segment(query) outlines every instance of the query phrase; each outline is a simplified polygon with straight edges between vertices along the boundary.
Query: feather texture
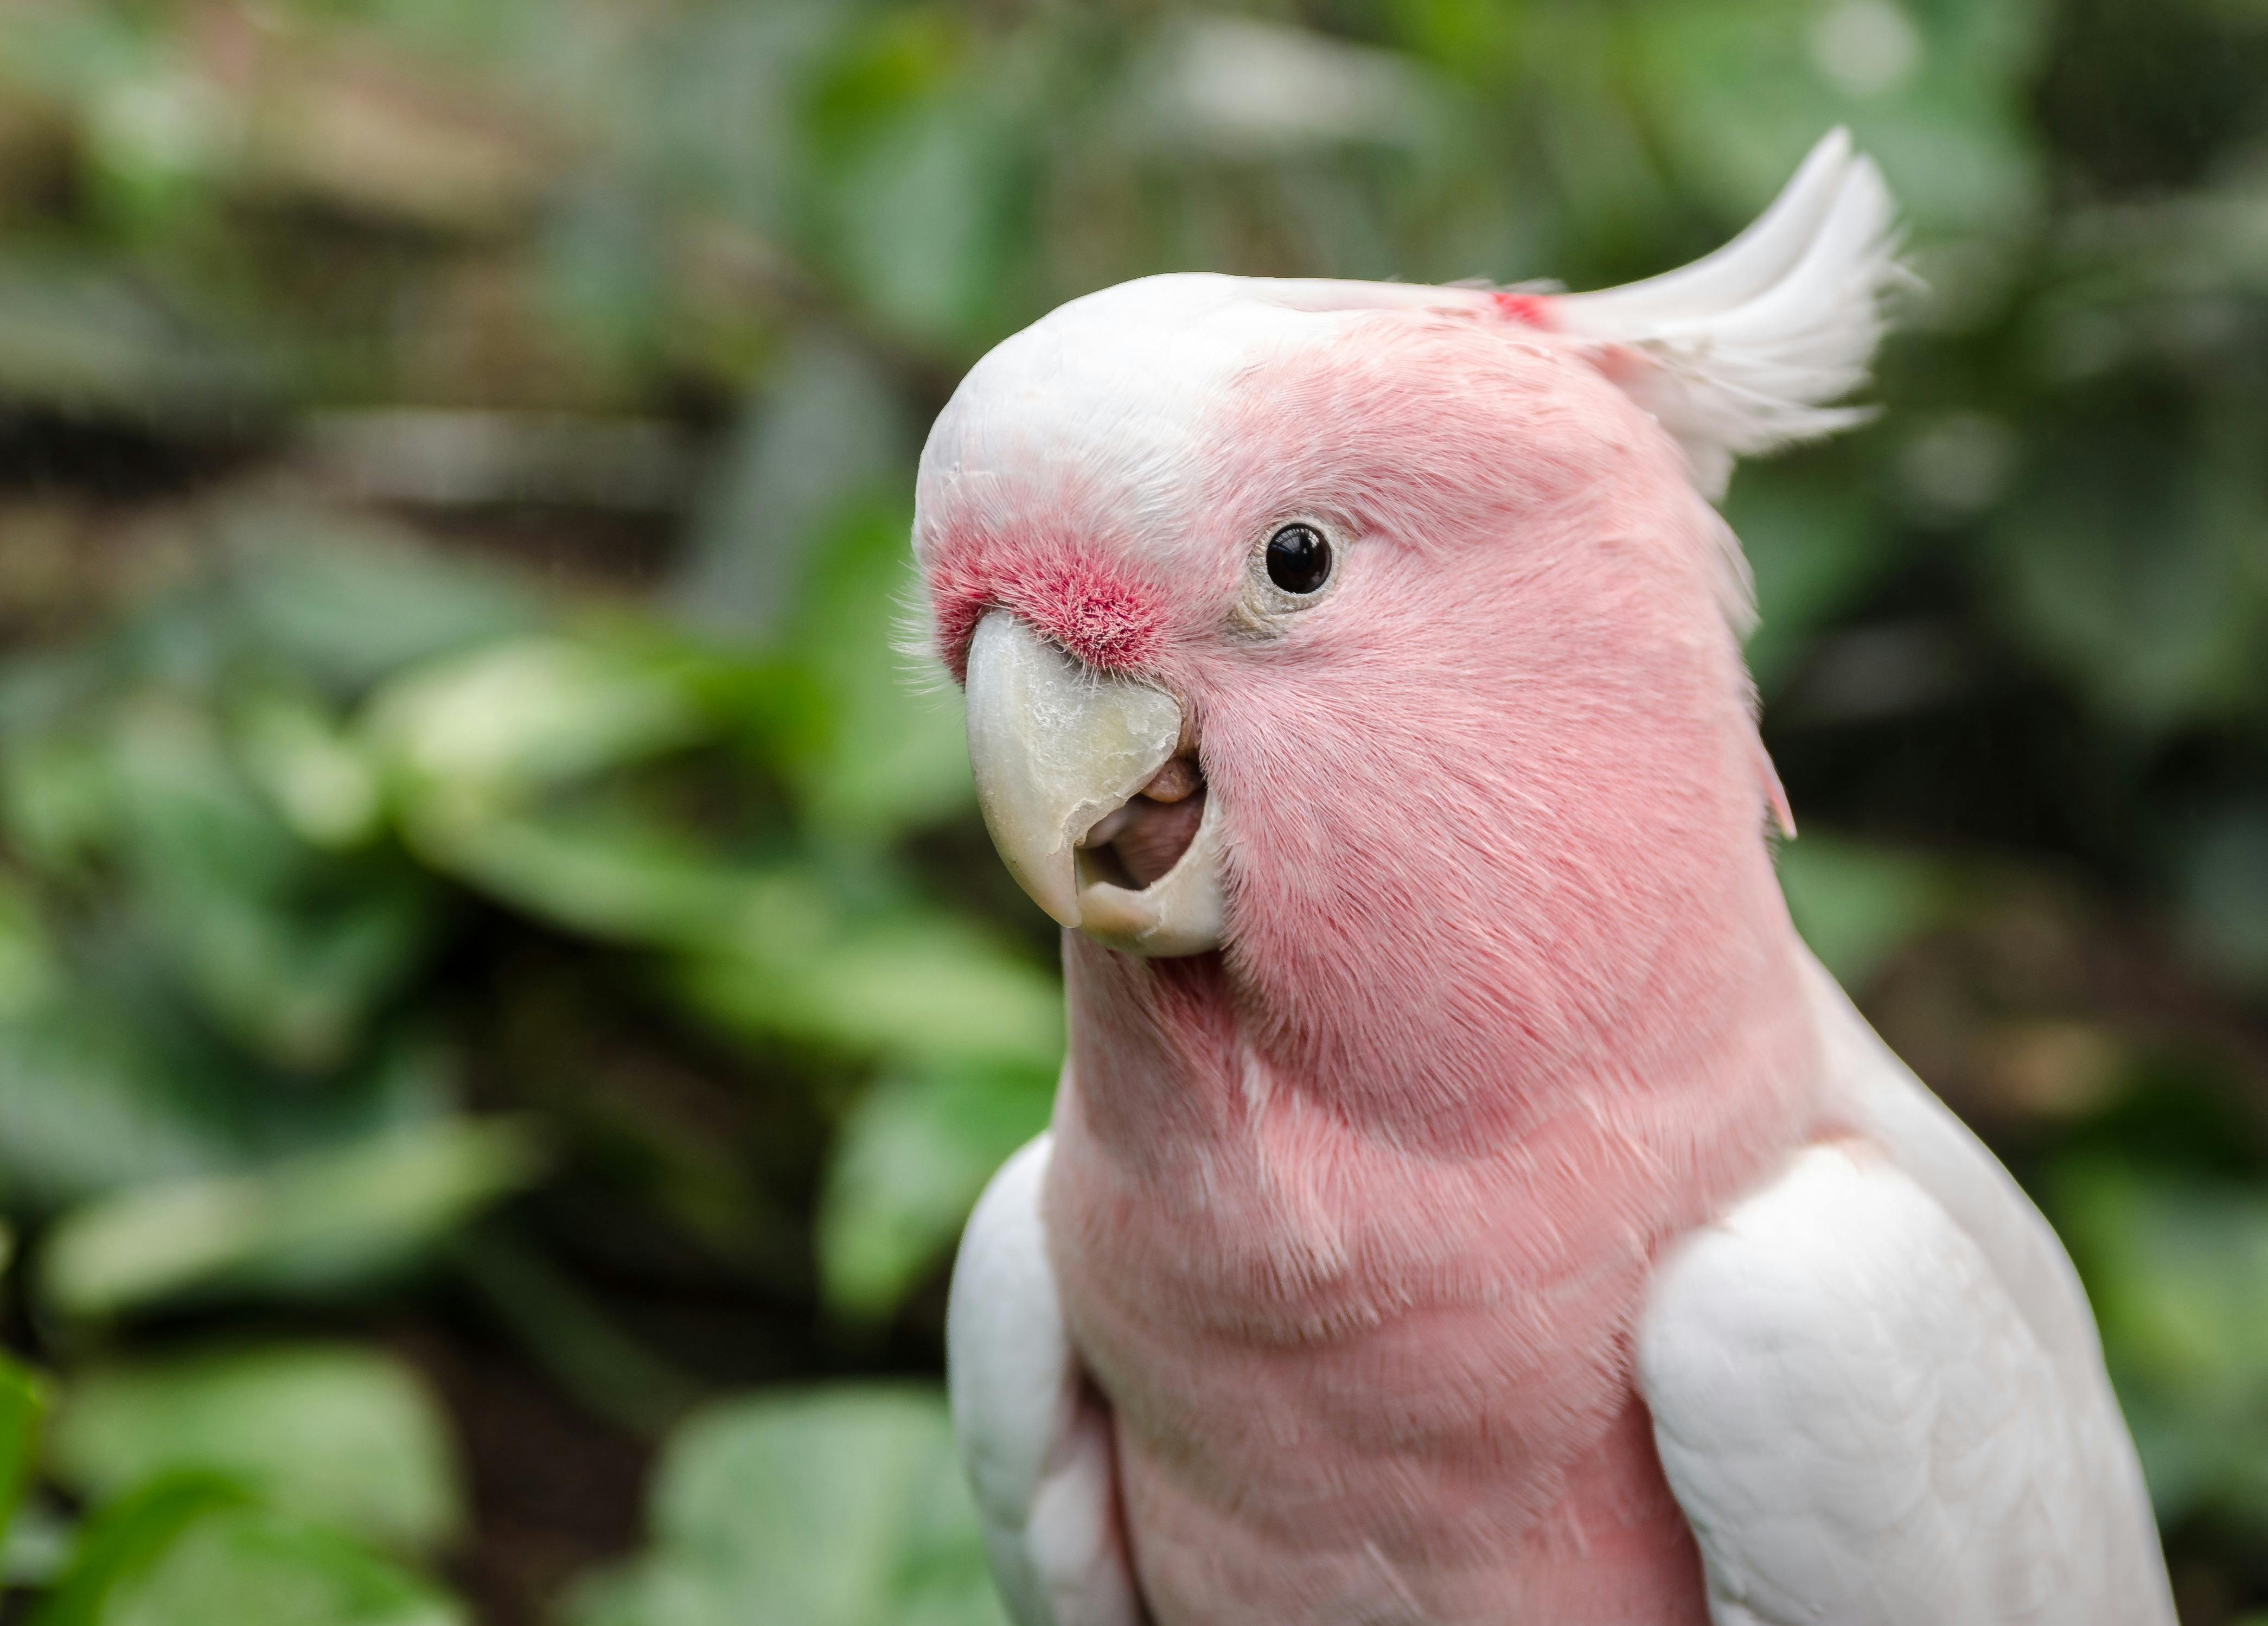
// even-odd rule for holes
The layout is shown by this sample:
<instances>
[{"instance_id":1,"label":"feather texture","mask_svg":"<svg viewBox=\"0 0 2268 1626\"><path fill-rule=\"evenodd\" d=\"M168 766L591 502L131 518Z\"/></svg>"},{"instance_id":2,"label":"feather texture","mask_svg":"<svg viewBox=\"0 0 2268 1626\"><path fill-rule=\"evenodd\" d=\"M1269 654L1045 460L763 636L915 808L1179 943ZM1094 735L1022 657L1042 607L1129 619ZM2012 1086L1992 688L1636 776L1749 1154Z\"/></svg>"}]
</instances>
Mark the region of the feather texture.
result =
<instances>
[{"instance_id":1,"label":"feather texture","mask_svg":"<svg viewBox=\"0 0 2268 1626\"><path fill-rule=\"evenodd\" d=\"M1123 1547L1108 1414L1091 1394L1064 1327L1041 1220L1039 1202L1049 1157L1049 1137L1043 1134L1022 1150L994 1177L968 1224L956 1263L946 1329L952 1412L994 1573L1017 1626L1141 1626L1141 1613Z\"/></svg>"},{"instance_id":2,"label":"feather texture","mask_svg":"<svg viewBox=\"0 0 2268 1626\"><path fill-rule=\"evenodd\" d=\"M1859 1134L1802 1151L1779 1177L1681 1243L1655 1274L1638 1341L1639 1372L1665 1469L1703 1547L1715 1626L2171 1626L2167 1583L2135 1458L2111 1396L2082 1293L2045 1222L1991 1158L1874 1037L1815 961L1810 982L1832 1081Z\"/></svg>"},{"instance_id":3,"label":"feather texture","mask_svg":"<svg viewBox=\"0 0 2268 1626\"><path fill-rule=\"evenodd\" d=\"M1886 324L1885 297L1906 277L1896 259L1894 203L1879 171L1839 128L1818 143L1774 204L1734 241L1690 266L1624 287L1553 298L1549 309L1561 331L1630 354L1629 388L1683 446L1698 482L1712 497L1722 495L1734 460L1839 430L1864 419L1865 408L1834 405L1863 385Z\"/></svg>"}]
</instances>

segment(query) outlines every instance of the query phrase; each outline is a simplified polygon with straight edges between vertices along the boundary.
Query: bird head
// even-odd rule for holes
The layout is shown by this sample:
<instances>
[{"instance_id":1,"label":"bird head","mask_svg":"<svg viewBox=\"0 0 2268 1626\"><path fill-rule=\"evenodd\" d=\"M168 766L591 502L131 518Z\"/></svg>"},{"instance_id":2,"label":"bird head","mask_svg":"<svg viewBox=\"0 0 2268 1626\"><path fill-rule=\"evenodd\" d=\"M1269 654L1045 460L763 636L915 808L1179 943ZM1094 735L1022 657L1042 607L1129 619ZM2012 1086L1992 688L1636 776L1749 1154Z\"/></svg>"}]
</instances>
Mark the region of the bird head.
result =
<instances>
[{"instance_id":1,"label":"bird head","mask_svg":"<svg viewBox=\"0 0 2268 1626\"><path fill-rule=\"evenodd\" d=\"M1739 649L1748 597L1737 547L1712 505L1735 457L1840 426L1881 331L1880 297L1894 276L1889 198L1874 170L1838 132L1819 146L1771 211L1717 255L1651 282L1591 295L1178 274L1143 279L1075 300L996 348L970 372L936 423L922 458L914 534L941 658L966 688L970 756L985 822L1007 867L1043 910L1111 952L1155 960L1219 951L1278 1013L1350 998L1367 1012L1426 1011L1454 1028L1514 1023L1536 1040L1608 1020L1631 982L1680 960L1679 932L1731 889L1771 884L1762 826L1771 794Z\"/></svg>"}]
</instances>

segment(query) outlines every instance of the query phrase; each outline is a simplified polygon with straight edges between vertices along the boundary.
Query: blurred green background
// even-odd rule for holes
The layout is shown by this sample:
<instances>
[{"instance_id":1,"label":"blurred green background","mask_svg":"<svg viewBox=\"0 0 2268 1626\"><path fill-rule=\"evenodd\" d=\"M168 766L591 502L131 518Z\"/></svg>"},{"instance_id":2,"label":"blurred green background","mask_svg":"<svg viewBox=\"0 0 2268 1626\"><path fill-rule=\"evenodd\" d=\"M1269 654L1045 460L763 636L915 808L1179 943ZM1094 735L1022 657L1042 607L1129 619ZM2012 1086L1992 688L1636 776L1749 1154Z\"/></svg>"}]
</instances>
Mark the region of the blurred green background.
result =
<instances>
[{"instance_id":1,"label":"blurred green background","mask_svg":"<svg viewBox=\"0 0 2268 1626\"><path fill-rule=\"evenodd\" d=\"M173 5L16 0L0 8L0 1210L7 1222L0 1493L24 1490L0 1556L8 1622L211 1626L955 1626L993 1622L935 1387L946 1249L989 1168L1043 1121L1062 1031L1050 933L1001 874L973 817L954 697L909 682L900 654L912 459L927 421L977 354L1069 296L1157 269L1610 283L1684 262L1746 222L1825 128L1847 121L1904 200L1922 296L1884 357L1874 427L1738 475L1727 504L1755 561L1765 621L1751 648L1770 739L1805 832L1782 860L1799 922L1894 1043L2003 1153L2063 1229L2089 1282L2166 1528L2187 1626L2268 1609L2268 0L1328 0L1247 7L780 0L245 0Z\"/></svg>"}]
</instances>

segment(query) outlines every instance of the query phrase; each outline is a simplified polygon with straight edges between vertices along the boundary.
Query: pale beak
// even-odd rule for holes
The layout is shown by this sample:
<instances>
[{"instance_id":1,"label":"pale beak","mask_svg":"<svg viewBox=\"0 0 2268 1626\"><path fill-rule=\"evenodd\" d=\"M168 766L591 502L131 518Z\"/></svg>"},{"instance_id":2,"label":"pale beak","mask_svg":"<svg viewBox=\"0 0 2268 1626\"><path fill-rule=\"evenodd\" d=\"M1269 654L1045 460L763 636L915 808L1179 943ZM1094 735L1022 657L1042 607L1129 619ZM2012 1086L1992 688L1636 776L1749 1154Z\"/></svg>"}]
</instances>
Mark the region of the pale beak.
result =
<instances>
[{"instance_id":1,"label":"pale beak","mask_svg":"<svg viewBox=\"0 0 2268 1626\"><path fill-rule=\"evenodd\" d=\"M1209 797L1195 838L1169 871L1144 888L1129 887L1102 878L1079 850L1083 838L1151 782L1178 749L1183 727L1182 703L1162 689L1118 675L1092 670L1040 638L1010 613L996 610L983 617L972 639L966 673L967 724L971 763L983 817L1003 861L1022 887L1053 918L1124 952L1153 956L1188 954L1219 946L1222 916L1216 865L1215 805Z\"/></svg>"}]
</instances>

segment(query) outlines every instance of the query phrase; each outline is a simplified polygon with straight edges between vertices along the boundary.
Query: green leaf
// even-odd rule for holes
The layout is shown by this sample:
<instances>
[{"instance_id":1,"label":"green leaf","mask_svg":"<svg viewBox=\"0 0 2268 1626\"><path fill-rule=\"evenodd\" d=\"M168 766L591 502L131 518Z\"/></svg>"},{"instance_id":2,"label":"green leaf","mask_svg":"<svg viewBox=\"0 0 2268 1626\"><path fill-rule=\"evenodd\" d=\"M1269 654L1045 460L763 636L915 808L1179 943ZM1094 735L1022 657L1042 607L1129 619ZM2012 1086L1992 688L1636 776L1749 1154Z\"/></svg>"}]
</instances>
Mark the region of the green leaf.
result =
<instances>
[{"instance_id":1,"label":"green leaf","mask_svg":"<svg viewBox=\"0 0 2268 1626\"><path fill-rule=\"evenodd\" d=\"M0 873L0 1022L18 1020L53 1008L62 990L63 970L33 896L12 878Z\"/></svg>"},{"instance_id":2,"label":"green leaf","mask_svg":"<svg viewBox=\"0 0 2268 1626\"><path fill-rule=\"evenodd\" d=\"M1948 865L1926 856L1811 833L1777 848L1777 868L1793 921L1811 949L1845 987L1860 986L1888 957L1915 937L1946 920L1956 900L1955 881Z\"/></svg>"},{"instance_id":3,"label":"green leaf","mask_svg":"<svg viewBox=\"0 0 2268 1626\"><path fill-rule=\"evenodd\" d=\"M763 1038L784 1037L861 1055L885 1054L910 1058L986 1059L1050 1068L1063 1054L1062 1001L1057 979L1010 954L982 931L943 913L902 911L853 918L834 909L821 887L784 874L748 894L730 936L716 952L687 961L681 983L696 1006L726 1025Z\"/></svg>"},{"instance_id":4,"label":"green leaf","mask_svg":"<svg viewBox=\"0 0 2268 1626\"><path fill-rule=\"evenodd\" d=\"M1003 1626L941 1396L929 1389L848 1387L739 1401L696 1416L673 1437L660 1464L651 1515L654 1544L644 1557L577 1594L567 1615L573 1626L717 1626L753 1620L788 1626Z\"/></svg>"},{"instance_id":5,"label":"green leaf","mask_svg":"<svg viewBox=\"0 0 2268 1626\"><path fill-rule=\"evenodd\" d=\"M829 725L812 750L790 762L813 830L828 841L880 842L912 827L939 823L970 806L974 800L958 692L940 679L924 691L914 684L914 665L899 648L907 607L921 592L906 543L910 517L892 504L849 512L817 555L801 602L792 652L818 684Z\"/></svg>"},{"instance_id":6,"label":"green leaf","mask_svg":"<svg viewBox=\"0 0 2268 1626\"><path fill-rule=\"evenodd\" d=\"M586 641L546 638L515 641L411 673L375 697L368 721L371 736L392 771L414 838L445 855L455 833L544 789L675 747L696 737L705 726L687 663Z\"/></svg>"},{"instance_id":7,"label":"green leaf","mask_svg":"<svg viewBox=\"0 0 2268 1626\"><path fill-rule=\"evenodd\" d=\"M1872 585L1893 561L1891 533L1864 504L1852 500L1849 470L1816 457L1792 467L1772 465L1740 467L1725 505L1726 518L1741 541L1755 581L1758 623L1746 647L1746 658L1761 690L1769 695L1814 634Z\"/></svg>"},{"instance_id":8,"label":"green leaf","mask_svg":"<svg viewBox=\"0 0 2268 1626\"><path fill-rule=\"evenodd\" d=\"M411 534L366 516L332 509L248 502L228 510L222 528L239 557L236 640L272 651L295 669L344 691L357 692L403 669L497 640L530 635L547 620L533 594L496 572L419 545Z\"/></svg>"},{"instance_id":9,"label":"green leaf","mask_svg":"<svg viewBox=\"0 0 2268 1626\"><path fill-rule=\"evenodd\" d=\"M253 357L219 343L151 296L148 287L117 268L15 254L0 260L0 399L96 419L182 431L264 410L265 382Z\"/></svg>"},{"instance_id":10,"label":"green leaf","mask_svg":"<svg viewBox=\"0 0 2268 1626\"><path fill-rule=\"evenodd\" d=\"M193 1525L210 1515L248 1507L253 1497L242 1486L221 1475L194 1473L166 1475L113 1505L85 1528L62 1578L32 1617L32 1626L102 1626L116 1619L113 1606L163 1563L170 1549Z\"/></svg>"},{"instance_id":11,"label":"green leaf","mask_svg":"<svg viewBox=\"0 0 2268 1626\"><path fill-rule=\"evenodd\" d=\"M378 835L382 810L378 770L361 742L349 736L321 707L299 695L271 691L256 695L239 707L232 719L245 767L279 815L299 838L318 848L345 850L363 845Z\"/></svg>"},{"instance_id":12,"label":"green leaf","mask_svg":"<svg viewBox=\"0 0 2268 1626\"><path fill-rule=\"evenodd\" d=\"M241 1155L228 1124L152 1054L145 1035L132 1030L120 1007L74 988L60 1010L27 1021L0 1023L0 1168L12 1201L40 1209L79 1200L122 1185L195 1176L228 1166Z\"/></svg>"},{"instance_id":13,"label":"green leaf","mask_svg":"<svg viewBox=\"0 0 2268 1626\"><path fill-rule=\"evenodd\" d=\"M458 1604L416 1577L333 1530L256 1505L244 1489L213 1475L180 1475L165 1479L108 1509L90 1533L60 1584L33 1619L33 1626L464 1626L468 1617Z\"/></svg>"},{"instance_id":14,"label":"green leaf","mask_svg":"<svg viewBox=\"0 0 2268 1626\"><path fill-rule=\"evenodd\" d=\"M432 854L462 881L555 926L597 938L638 945L689 947L708 944L730 918L734 900L759 881L666 826L626 816L617 811L568 807L497 815L456 824Z\"/></svg>"},{"instance_id":15,"label":"green leaf","mask_svg":"<svg viewBox=\"0 0 2268 1626\"><path fill-rule=\"evenodd\" d=\"M52 1402L52 1386L45 1377L5 1355L0 1355L0 1535L7 1530L30 1481L40 1441L40 1423Z\"/></svg>"},{"instance_id":16,"label":"green leaf","mask_svg":"<svg viewBox=\"0 0 2268 1626\"><path fill-rule=\"evenodd\" d=\"M695 625L744 640L775 636L790 628L804 561L851 504L879 489L906 487L909 438L902 405L878 364L863 350L828 335L804 336L767 372L763 387L747 404L696 514L687 563L669 592L674 604ZM908 553L902 527L894 541L902 561Z\"/></svg>"},{"instance_id":17,"label":"green leaf","mask_svg":"<svg viewBox=\"0 0 2268 1626\"><path fill-rule=\"evenodd\" d=\"M1629 13L1634 94L1680 174L1730 217L1744 221L1786 179L1808 147L1828 128L1848 122L1861 150L1877 158L1908 216L1926 230L1992 233L2022 228L2041 202L2038 168L2022 120L2035 61L2043 38L2042 8L2029 0L1690 0Z\"/></svg>"},{"instance_id":18,"label":"green leaf","mask_svg":"<svg viewBox=\"0 0 2268 1626\"><path fill-rule=\"evenodd\" d=\"M2144 736L2251 709L2260 695L2258 652L2268 632L2268 583L2261 543L2268 516L2249 425L2201 442L2176 422L2132 423L2124 416L2067 424L2043 451L2021 501L1986 533L1987 562L1998 594L1997 607L2017 637L2090 698L2100 713Z\"/></svg>"},{"instance_id":19,"label":"green leaf","mask_svg":"<svg viewBox=\"0 0 2268 1626\"><path fill-rule=\"evenodd\" d=\"M2169 1524L2206 1507L2268 1531L2268 1196L2235 1184L2129 1167L2098 1156L2076 1155L2051 1169L2047 1203L2084 1277L2161 1519Z\"/></svg>"},{"instance_id":20,"label":"green leaf","mask_svg":"<svg viewBox=\"0 0 2268 1626\"><path fill-rule=\"evenodd\" d=\"M399 1550L423 1550L444 1545L460 1533L464 1511L449 1428L438 1406L412 1371L387 1355L355 1346L288 1345L87 1372L75 1377L51 1432L50 1470L68 1489L99 1502L110 1501L156 1476L173 1470L206 1469L223 1474L280 1505Z\"/></svg>"},{"instance_id":21,"label":"green leaf","mask_svg":"<svg viewBox=\"0 0 2268 1626\"><path fill-rule=\"evenodd\" d=\"M1054 1093L1055 1071L1048 1067L950 1065L881 1079L865 1094L841 1129L829 1162L820 1209L816 1240L823 1288L831 1308L855 1322L884 1318L954 1239L985 1182L1008 1157L1046 1126Z\"/></svg>"},{"instance_id":22,"label":"green leaf","mask_svg":"<svg viewBox=\"0 0 2268 1626\"><path fill-rule=\"evenodd\" d=\"M423 879L403 865L376 864L352 870L310 850L276 815L228 756L214 720L173 699L151 696L129 708L114 738L114 776L125 853L147 927L169 954L173 970L222 1027L255 1053L280 1066L312 1072L337 1067L351 1055L376 1004L399 983L431 938L432 899Z\"/></svg>"},{"instance_id":23,"label":"green leaf","mask_svg":"<svg viewBox=\"0 0 2268 1626\"><path fill-rule=\"evenodd\" d=\"M446 1119L385 1132L360 1143L290 1159L257 1174L198 1179L133 1189L68 1212L51 1231L40 1260L40 1285L49 1304L70 1314L107 1314L198 1289L298 1293L333 1291L400 1267L490 1203L535 1180L544 1161L527 1129L512 1121Z\"/></svg>"},{"instance_id":24,"label":"green leaf","mask_svg":"<svg viewBox=\"0 0 2268 1626\"><path fill-rule=\"evenodd\" d=\"M33 1499L19 1504L0 1545L0 1585L45 1589L52 1586L65 1570L79 1532L79 1522L47 1500Z\"/></svg>"}]
</instances>

